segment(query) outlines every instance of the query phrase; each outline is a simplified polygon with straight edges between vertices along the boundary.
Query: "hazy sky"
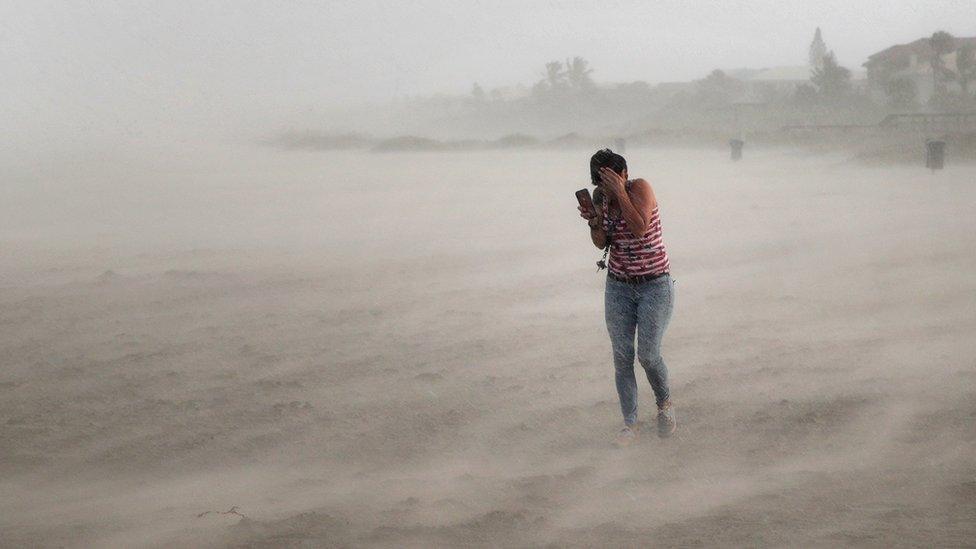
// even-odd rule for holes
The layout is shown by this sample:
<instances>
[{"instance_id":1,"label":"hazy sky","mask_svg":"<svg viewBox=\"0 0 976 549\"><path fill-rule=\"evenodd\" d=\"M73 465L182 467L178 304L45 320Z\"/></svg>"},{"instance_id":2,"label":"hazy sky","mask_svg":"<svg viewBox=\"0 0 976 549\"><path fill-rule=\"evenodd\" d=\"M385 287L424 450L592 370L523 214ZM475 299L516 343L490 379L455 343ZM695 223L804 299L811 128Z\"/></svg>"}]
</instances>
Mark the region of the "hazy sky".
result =
<instances>
[{"instance_id":1,"label":"hazy sky","mask_svg":"<svg viewBox=\"0 0 976 549\"><path fill-rule=\"evenodd\" d=\"M61 2L0 0L0 98L6 125L30 133L106 128L131 133L155 124L264 124L328 106L436 91L467 92L475 81L491 86L537 81L546 61L580 55L591 61L597 81L666 81L699 78L714 68L759 67L803 63L815 26L822 27L826 42L844 65L856 69L872 52L944 29L957 35L976 35L976 0L904 1L893 0L625 1L564 2L520 0L487 2L438 0L327 2L271 1L113 1Z\"/></svg>"}]
</instances>

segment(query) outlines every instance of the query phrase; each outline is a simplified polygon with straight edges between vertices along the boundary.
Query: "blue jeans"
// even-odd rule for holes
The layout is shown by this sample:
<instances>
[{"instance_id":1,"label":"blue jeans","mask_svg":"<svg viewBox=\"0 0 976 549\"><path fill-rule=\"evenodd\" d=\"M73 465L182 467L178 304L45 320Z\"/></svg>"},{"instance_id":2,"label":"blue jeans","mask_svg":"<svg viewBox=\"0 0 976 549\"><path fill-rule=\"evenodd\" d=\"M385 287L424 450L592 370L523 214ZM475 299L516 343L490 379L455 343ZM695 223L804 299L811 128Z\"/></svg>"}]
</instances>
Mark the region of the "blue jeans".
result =
<instances>
[{"instance_id":1,"label":"blue jeans","mask_svg":"<svg viewBox=\"0 0 976 549\"><path fill-rule=\"evenodd\" d=\"M660 352L662 338L671 318L674 302L674 283L670 275L666 274L658 278L638 284L629 284L608 277L606 281L605 300L605 318L612 345L616 387L624 420L627 425L633 425L637 420L637 383L634 371L635 347L635 330L637 337L636 355L647 376L659 407L670 397L667 368Z\"/></svg>"}]
</instances>

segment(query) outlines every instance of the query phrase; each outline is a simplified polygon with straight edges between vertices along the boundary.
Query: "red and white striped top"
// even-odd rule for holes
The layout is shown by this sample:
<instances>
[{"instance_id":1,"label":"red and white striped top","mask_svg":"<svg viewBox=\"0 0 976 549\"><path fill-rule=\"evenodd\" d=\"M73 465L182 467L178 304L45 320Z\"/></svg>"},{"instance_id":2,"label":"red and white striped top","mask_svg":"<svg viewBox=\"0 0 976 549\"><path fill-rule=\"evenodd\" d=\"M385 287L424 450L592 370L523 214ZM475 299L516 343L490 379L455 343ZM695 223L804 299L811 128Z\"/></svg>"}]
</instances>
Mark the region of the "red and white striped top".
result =
<instances>
[{"instance_id":1,"label":"red and white striped top","mask_svg":"<svg viewBox=\"0 0 976 549\"><path fill-rule=\"evenodd\" d=\"M610 272L617 276L626 277L645 275L655 275L669 272L670 266L663 239L658 205L654 207L646 233L638 238L628 228L626 222L619 213L613 219L608 215L604 217L603 228L610 235L611 245L608 266Z\"/></svg>"}]
</instances>

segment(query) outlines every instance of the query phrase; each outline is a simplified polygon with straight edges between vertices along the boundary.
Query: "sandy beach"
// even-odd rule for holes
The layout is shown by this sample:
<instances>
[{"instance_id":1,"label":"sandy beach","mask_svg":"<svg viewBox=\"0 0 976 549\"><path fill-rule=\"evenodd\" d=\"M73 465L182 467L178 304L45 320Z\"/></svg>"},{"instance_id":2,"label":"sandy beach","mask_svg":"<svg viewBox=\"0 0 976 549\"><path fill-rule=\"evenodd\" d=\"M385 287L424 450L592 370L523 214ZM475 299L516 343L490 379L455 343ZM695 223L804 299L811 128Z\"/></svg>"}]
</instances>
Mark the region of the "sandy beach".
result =
<instances>
[{"instance_id":1,"label":"sandy beach","mask_svg":"<svg viewBox=\"0 0 976 549\"><path fill-rule=\"evenodd\" d=\"M678 434L669 441L646 435L629 449L609 445L620 423L603 310L604 279L572 193L588 184L588 151L487 151L448 153L288 152L243 146L202 148L167 158L55 165L5 176L0 202L0 547L306 547L971 546L976 533L976 166L952 164L935 175L919 166L864 167L837 156L807 156L787 149L747 150L744 162L731 163L725 150L637 149L626 151L632 176L648 178L657 193L677 293L674 317L663 344L677 412ZM654 401L641 375L641 420L650 421Z\"/></svg>"}]
</instances>

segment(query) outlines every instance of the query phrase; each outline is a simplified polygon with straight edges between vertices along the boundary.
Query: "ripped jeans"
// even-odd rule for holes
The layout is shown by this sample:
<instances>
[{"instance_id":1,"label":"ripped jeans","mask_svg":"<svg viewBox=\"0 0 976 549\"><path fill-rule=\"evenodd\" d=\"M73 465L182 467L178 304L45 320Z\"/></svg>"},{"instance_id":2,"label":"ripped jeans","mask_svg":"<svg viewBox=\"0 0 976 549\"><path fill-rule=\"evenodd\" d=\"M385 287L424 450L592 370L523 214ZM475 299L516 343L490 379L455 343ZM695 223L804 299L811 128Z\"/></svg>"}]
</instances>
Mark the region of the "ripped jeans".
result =
<instances>
[{"instance_id":1,"label":"ripped jeans","mask_svg":"<svg viewBox=\"0 0 976 549\"><path fill-rule=\"evenodd\" d=\"M635 330L637 338L636 355L645 372L659 406L670 398L667 368L660 352L662 338L671 318L674 302L674 282L668 273L655 279L637 284L631 284L610 278L606 279L605 302L605 318L612 345L616 387L625 424L632 425L637 422L637 383L634 370L635 348Z\"/></svg>"}]
</instances>

